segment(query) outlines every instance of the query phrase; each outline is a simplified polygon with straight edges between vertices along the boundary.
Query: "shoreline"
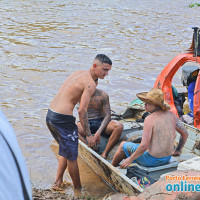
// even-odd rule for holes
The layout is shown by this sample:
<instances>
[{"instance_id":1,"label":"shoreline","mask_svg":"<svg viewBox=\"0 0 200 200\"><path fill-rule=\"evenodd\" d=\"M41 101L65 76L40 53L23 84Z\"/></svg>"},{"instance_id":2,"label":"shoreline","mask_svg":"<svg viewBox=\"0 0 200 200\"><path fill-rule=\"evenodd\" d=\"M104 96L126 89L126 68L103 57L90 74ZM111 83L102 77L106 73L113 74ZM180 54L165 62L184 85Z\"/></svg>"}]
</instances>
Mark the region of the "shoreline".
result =
<instances>
[{"instance_id":1,"label":"shoreline","mask_svg":"<svg viewBox=\"0 0 200 200\"><path fill-rule=\"evenodd\" d=\"M55 191L53 191L49 189L39 189L33 188L32 190L32 194L33 200L58 200L62 199L69 200L100 200L100 199L96 197L86 196L81 196L73 197L73 196L66 193Z\"/></svg>"}]
</instances>

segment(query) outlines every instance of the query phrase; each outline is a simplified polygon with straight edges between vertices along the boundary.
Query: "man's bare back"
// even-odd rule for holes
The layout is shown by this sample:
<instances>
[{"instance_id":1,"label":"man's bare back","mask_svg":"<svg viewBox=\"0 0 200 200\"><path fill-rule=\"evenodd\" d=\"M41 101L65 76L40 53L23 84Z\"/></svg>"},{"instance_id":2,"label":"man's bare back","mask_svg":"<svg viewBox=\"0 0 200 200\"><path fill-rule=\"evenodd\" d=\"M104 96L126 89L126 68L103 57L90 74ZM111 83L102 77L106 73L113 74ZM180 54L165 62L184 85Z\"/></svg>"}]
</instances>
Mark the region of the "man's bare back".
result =
<instances>
[{"instance_id":1,"label":"man's bare back","mask_svg":"<svg viewBox=\"0 0 200 200\"><path fill-rule=\"evenodd\" d=\"M56 112L68 115L73 115L73 110L75 106L81 99L82 95L84 95L83 97L88 94L91 96L95 90L96 86L94 79L92 77L91 73L88 71L78 71L68 77L63 84L58 92L58 93L52 101L49 108Z\"/></svg>"},{"instance_id":2,"label":"man's bare back","mask_svg":"<svg viewBox=\"0 0 200 200\"><path fill-rule=\"evenodd\" d=\"M170 156L172 153L174 149L175 132L176 122L177 121L176 116L172 113L173 112L160 110L148 116L145 120L146 126L152 126L152 134L151 141L150 145L148 149L148 153L154 157L158 158Z\"/></svg>"}]
</instances>

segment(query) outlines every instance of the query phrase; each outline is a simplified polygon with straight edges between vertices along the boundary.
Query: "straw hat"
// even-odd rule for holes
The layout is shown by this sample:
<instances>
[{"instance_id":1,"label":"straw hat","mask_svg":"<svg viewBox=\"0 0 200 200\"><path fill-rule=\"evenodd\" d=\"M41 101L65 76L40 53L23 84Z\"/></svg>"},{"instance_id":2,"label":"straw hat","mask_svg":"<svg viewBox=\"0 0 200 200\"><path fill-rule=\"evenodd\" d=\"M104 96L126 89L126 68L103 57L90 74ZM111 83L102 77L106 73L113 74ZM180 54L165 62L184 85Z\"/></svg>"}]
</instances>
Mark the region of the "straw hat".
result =
<instances>
[{"instance_id":1,"label":"straw hat","mask_svg":"<svg viewBox=\"0 0 200 200\"><path fill-rule=\"evenodd\" d=\"M170 110L170 106L164 99L163 91L160 89L153 88L148 92L144 92L136 94L139 99L143 101L151 104L158 105L164 110Z\"/></svg>"}]
</instances>

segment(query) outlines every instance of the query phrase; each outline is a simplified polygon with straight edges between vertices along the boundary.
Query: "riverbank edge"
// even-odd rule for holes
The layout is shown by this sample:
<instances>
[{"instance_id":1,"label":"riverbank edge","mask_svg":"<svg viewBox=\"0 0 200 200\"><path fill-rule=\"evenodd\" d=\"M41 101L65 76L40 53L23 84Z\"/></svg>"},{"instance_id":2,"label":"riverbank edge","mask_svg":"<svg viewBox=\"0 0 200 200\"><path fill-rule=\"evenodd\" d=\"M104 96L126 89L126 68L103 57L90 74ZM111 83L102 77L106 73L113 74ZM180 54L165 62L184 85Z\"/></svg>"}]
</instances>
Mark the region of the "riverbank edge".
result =
<instances>
[{"instance_id":1,"label":"riverbank edge","mask_svg":"<svg viewBox=\"0 0 200 200\"><path fill-rule=\"evenodd\" d=\"M62 199L69 200L99 200L98 198L89 196L84 196L74 197L65 193L57 192L58 191L53 191L49 189L39 189L33 188L32 190L32 194L33 200L58 200Z\"/></svg>"}]
</instances>

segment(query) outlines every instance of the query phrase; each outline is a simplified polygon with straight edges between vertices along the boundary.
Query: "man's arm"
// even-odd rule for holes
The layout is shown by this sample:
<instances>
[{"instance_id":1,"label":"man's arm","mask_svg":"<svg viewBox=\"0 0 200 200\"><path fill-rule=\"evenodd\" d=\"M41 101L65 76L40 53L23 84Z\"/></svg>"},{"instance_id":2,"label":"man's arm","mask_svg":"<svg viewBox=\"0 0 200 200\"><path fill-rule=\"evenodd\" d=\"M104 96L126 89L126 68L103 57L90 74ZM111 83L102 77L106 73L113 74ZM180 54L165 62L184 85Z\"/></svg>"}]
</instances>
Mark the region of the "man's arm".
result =
<instances>
[{"instance_id":1,"label":"man's arm","mask_svg":"<svg viewBox=\"0 0 200 200\"><path fill-rule=\"evenodd\" d=\"M186 142L188 137L188 133L186 129L179 119L178 118L177 116L176 119L177 117L176 130L177 131L180 133L180 137L178 145L172 155L175 156L179 156L181 152L181 150Z\"/></svg>"},{"instance_id":2,"label":"man's arm","mask_svg":"<svg viewBox=\"0 0 200 200\"><path fill-rule=\"evenodd\" d=\"M100 136L102 132L107 126L111 119L111 113L110 109L109 96L106 94L108 93L102 92L102 107L104 108L102 108L104 116L104 118L101 124L101 125L97 131L94 136L95 140L95 141L98 145L100 142Z\"/></svg>"},{"instance_id":3,"label":"man's arm","mask_svg":"<svg viewBox=\"0 0 200 200\"><path fill-rule=\"evenodd\" d=\"M140 156L149 148L151 140L152 132L153 128L152 125L151 118L149 115L146 119L145 117L143 132L142 140L141 143L137 149L131 156L124 160L124 161L120 166L121 168L125 168L129 165L136 159Z\"/></svg>"},{"instance_id":4,"label":"man's arm","mask_svg":"<svg viewBox=\"0 0 200 200\"><path fill-rule=\"evenodd\" d=\"M102 102L104 118L102 122L100 128L99 126L98 132L102 133L102 132L107 126L111 119L111 113L109 100L109 96L105 93L103 91L103 98Z\"/></svg>"},{"instance_id":5,"label":"man's arm","mask_svg":"<svg viewBox=\"0 0 200 200\"><path fill-rule=\"evenodd\" d=\"M88 143L89 146L94 146L94 139L91 133L89 126L88 119L88 115L87 110L90 99L95 90L96 86L92 84L88 84L86 88L84 90L82 94L80 102L80 106L78 110L80 122L86 134L86 136Z\"/></svg>"}]
</instances>

